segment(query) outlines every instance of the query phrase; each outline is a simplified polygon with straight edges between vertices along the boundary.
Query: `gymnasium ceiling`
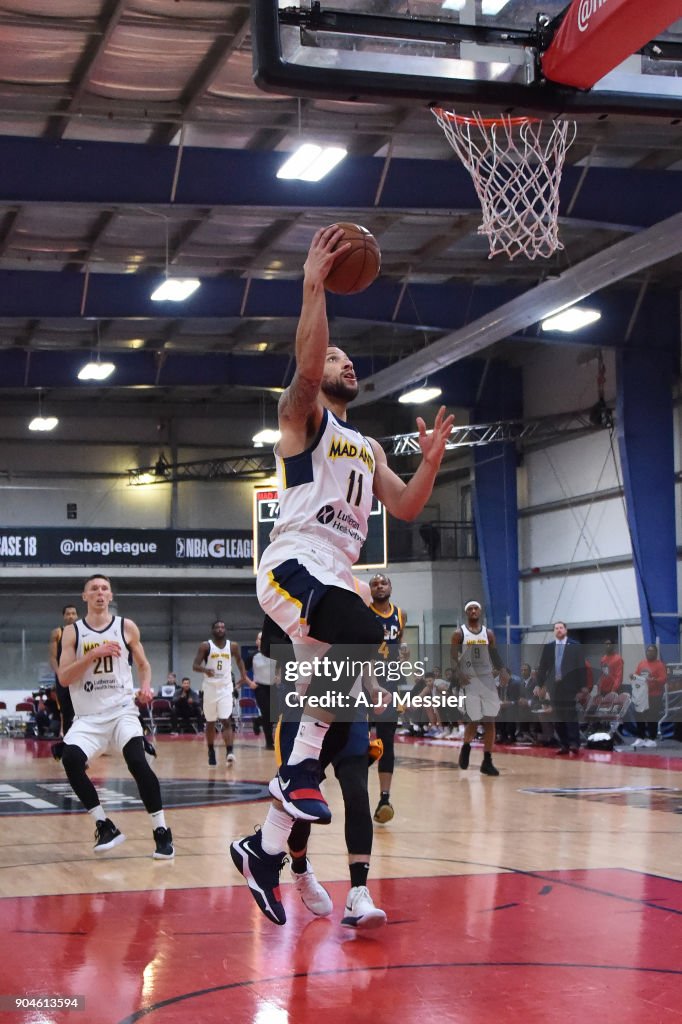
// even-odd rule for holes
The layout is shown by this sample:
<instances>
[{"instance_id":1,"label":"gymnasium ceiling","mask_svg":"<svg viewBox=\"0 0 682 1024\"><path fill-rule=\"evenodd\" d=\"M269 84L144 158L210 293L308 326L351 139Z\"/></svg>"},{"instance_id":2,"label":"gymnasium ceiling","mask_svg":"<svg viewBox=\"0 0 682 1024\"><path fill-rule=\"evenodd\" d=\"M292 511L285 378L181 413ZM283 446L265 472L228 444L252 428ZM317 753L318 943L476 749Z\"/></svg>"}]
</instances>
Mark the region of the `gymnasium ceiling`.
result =
<instances>
[{"instance_id":1,"label":"gymnasium ceiling","mask_svg":"<svg viewBox=\"0 0 682 1024\"><path fill-rule=\"evenodd\" d=\"M547 261L487 259L487 242L476 234L481 212L469 180L425 106L387 99L356 103L265 94L253 84L249 3L231 0L0 0L0 392L6 409L21 414L34 407L38 388L55 410L86 408L96 397L102 408L195 411L200 401L237 421L285 380L300 297L301 266L316 227L338 220L361 222L377 235L383 254L382 279L361 296L330 301L333 336L370 374L462 329L561 273L626 241L679 213L682 177L682 129L669 119L611 117L582 123L564 174L561 227L564 250ZM569 343L596 348L639 339L654 315L675 336L682 258L668 245L665 257L599 291L595 297L609 315ZM511 363L546 340L534 324L479 345L478 353L444 390L448 401L473 407L490 360ZM280 182L275 170L302 139L346 146L350 156L319 184ZM164 272L167 245L171 275L201 277L203 286L188 303L160 308L148 296ZM75 372L97 347L118 366L109 386L77 383ZM405 13L405 4L378 0L369 6L377 13ZM444 14L436 2L418 4L422 14ZM508 10L535 8L524 0L511 0ZM670 36L682 40L680 22ZM562 8L550 0L541 9Z\"/></svg>"}]
</instances>

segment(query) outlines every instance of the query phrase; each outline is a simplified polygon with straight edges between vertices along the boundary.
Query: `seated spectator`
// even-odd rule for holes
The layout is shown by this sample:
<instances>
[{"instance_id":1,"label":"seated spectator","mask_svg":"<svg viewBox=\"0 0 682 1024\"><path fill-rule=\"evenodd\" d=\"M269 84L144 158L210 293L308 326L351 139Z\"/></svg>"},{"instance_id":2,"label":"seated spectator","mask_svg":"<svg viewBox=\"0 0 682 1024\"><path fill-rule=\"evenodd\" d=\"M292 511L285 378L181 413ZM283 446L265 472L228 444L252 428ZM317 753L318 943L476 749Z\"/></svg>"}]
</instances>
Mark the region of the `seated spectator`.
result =
<instances>
[{"instance_id":1,"label":"seated spectator","mask_svg":"<svg viewBox=\"0 0 682 1024\"><path fill-rule=\"evenodd\" d=\"M441 671L438 666L434 671L427 672L421 681L423 686L419 692L422 696L429 695L433 697L441 697L447 690L449 684L441 677ZM444 733L440 712L438 708L432 707L423 708L429 724L424 734L433 738L442 738Z\"/></svg>"},{"instance_id":2,"label":"seated spectator","mask_svg":"<svg viewBox=\"0 0 682 1024\"><path fill-rule=\"evenodd\" d=\"M519 690L517 718L518 729L517 738L532 742L540 731L540 726L536 718L532 715L531 710L534 699L534 691L536 687L536 672L528 662L522 664L519 682Z\"/></svg>"},{"instance_id":3,"label":"seated spectator","mask_svg":"<svg viewBox=\"0 0 682 1024\"><path fill-rule=\"evenodd\" d=\"M415 736L424 736L429 722L426 709L410 705L403 712L402 719L410 735ZM431 692L434 674L430 673L425 675L415 675L413 685L410 692L412 698Z\"/></svg>"},{"instance_id":4,"label":"seated spectator","mask_svg":"<svg viewBox=\"0 0 682 1024\"><path fill-rule=\"evenodd\" d=\"M184 677L176 691L173 698L171 712L171 729L173 733L183 732L198 733L203 731L203 719L201 707L201 700L199 694L191 688L191 682L189 677Z\"/></svg>"},{"instance_id":5,"label":"seated spectator","mask_svg":"<svg viewBox=\"0 0 682 1024\"><path fill-rule=\"evenodd\" d=\"M599 682L599 691L602 695L620 690L623 680L624 661L611 640L606 640L605 645L604 654L600 660L601 676Z\"/></svg>"},{"instance_id":6,"label":"seated spectator","mask_svg":"<svg viewBox=\"0 0 682 1024\"><path fill-rule=\"evenodd\" d=\"M502 743L516 743L517 726L517 720L519 708L519 700L521 696L522 683L520 677L512 674L510 668L506 667L508 682L498 682L498 695L500 699L500 711L496 720L497 742Z\"/></svg>"},{"instance_id":7,"label":"seated spectator","mask_svg":"<svg viewBox=\"0 0 682 1024\"><path fill-rule=\"evenodd\" d=\"M177 675L173 672L169 672L165 683L161 686L156 694L156 698L163 698L172 700L178 690Z\"/></svg>"},{"instance_id":8,"label":"seated spectator","mask_svg":"<svg viewBox=\"0 0 682 1024\"><path fill-rule=\"evenodd\" d=\"M60 735L61 723L58 704L53 690L48 694L41 693L34 701L33 724L32 722L33 734L40 738L46 737L55 738ZM27 735L30 735L27 728Z\"/></svg>"},{"instance_id":9,"label":"seated spectator","mask_svg":"<svg viewBox=\"0 0 682 1024\"><path fill-rule=\"evenodd\" d=\"M645 659L640 661L630 678L645 677L648 685L648 709L636 713L638 739L634 745L655 746L658 729L658 723L662 715L663 695L664 689L667 679L667 667L658 657L658 648L654 644L647 646Z\"/></svg>"},{"instance_id":10,"label":"seated spectator","mask_svg":"<svg viewBox=\"0 0 682 1024\"><path fill-rule=\"evenodd\" d=\"M547 686L534 685L529 706L531 713L537 723L537 730L533 742L540 746L546 747L558 745L552 719L554 711Z\"/></svg>"}]
</instances>

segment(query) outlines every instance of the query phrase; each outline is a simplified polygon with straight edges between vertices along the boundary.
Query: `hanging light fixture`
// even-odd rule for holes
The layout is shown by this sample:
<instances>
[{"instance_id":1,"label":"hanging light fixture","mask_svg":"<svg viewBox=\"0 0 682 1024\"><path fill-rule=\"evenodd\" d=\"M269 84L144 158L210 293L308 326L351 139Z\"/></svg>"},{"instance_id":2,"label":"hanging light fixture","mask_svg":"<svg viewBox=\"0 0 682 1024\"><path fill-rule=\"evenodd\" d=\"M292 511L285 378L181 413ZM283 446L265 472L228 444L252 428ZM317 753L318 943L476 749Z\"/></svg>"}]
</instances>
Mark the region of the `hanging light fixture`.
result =
<instances>
[{"instance_id":1,"label":"hanging light fixture","mask_svg":"<svg viewBox=\"0 0 682 1024\"><path fill-rule=\"evenodd\" d=\"M114 362L101 362L101 348L100 325L98 320L96 323L96 359L88 362L80 369L77 375L79 380L92 380L101 381L107 379L116 369Z\"/></svg>"},{"instance_id":2,"label":"hanging light fixture","mask_svg":"<svg viewBox=\"0 0 682 1024\"><path fill-rule=\"evenodd\" d=\"M403 404L422 404L433 400L442 394L441 388L424 384L408 391L399 396L398 401Z\"/></svg>"},{"instance_id":3,"label":"hanging light fixture","mask_svg":"<svg viewBox=\"0 0 682 1024\"><path fill-rule=\"evenodd\" d=\"M38 415L32 418L28 425L28 429L32 431L48 432L53 430L57 426L59 421L57 417L51 416L47 417L43 416L42 401L42 390L38 389L38 404L39 406Z\"/></svg>"},{"instance_id":4,"label":"hanging light fixture","mask_svg":"<svg viewBox=\"0 0 682 1024\"><path fill-rule=\"evenodd\" d=\"M169 239L168 218L162 214L164 220L165 238L165 279L155 288L150 297L152 301L180 302L185 300L200 287L201 281L196 278L171 278L169 274Z\"/></svg>"}]
</instances>

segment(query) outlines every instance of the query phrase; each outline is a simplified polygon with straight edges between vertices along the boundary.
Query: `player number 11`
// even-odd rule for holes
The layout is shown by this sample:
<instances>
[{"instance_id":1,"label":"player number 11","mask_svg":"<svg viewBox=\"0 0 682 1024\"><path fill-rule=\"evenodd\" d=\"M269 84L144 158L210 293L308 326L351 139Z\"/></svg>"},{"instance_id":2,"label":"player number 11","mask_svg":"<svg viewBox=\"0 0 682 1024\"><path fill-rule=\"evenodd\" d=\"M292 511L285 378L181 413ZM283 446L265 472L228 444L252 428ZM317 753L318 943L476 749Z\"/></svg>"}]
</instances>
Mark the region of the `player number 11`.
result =
<instances>
[{"instance_id":1,"label":"player number 11","mask_svg":"<svg viewBox=\"0 0 682 1024\"><path fill-rule=\"evenodd\" d=\"M353 504L357 507L360 503L362 498L363 482L363 473L352 470L349 475L346 499L349 504ZM353 492L356 491L355 498L353 501Z\"/></svg>"}]
</instances>

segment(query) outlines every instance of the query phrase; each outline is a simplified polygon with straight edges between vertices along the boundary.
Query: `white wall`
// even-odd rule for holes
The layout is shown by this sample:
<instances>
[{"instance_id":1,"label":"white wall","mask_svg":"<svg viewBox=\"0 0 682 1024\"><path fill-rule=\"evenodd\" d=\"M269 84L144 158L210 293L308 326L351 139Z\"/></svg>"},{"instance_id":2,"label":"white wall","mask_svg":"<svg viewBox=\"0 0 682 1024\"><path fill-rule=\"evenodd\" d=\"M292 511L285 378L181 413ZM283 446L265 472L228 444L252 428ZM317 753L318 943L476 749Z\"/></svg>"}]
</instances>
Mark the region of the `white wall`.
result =
<instances>
[{"instance_id":1,"label":"white wall","mask_svg":"<svg viewBox=\"0 0 682 1024\"><path fill-rule=\"evenodd\" d=\"M593 351L580 346L548 344L534 350L527 358L523 366L524 418L532 418L591 408L598 399L596 382L597 366L596 358L586 361ZM615 354L605 349L606 382L605 397L607 402L613 402L616 393Z\"/></svg>"},{"instance_id":2,"label":"white wall","mask_svg":"<svg viewBox=\"0 0 682 1024\"><path fill-rule=\"evenodd\" d=\"M520 569L540 572L521 581L521 623L531 628L527 641L545 642L549 635L532 633L532 627L562 619L571 625L631 624L637 634L640 614L632 565L612 567L600 563L607 559L631 562L632 552L623 500L620 496L595 501L601 492L619 487L621 472L616 442L611 446L607 430L526 452L519 474L520 507L531 511L519 521ZM533 353L524 369L524 414L529 418L588 408L597 401L596 360L584 361L586 349L549 346ZM607 371L605 397L612 404L615 392L615 359L612 353L604 353ZM585 573L566 572L559 575L542 575L550 567L592 561L593 569ZM583 499L566 508L545 511L539 506L568 499ZM641 631L631 639L641 642Z\"/></svg>"},{"instance_id":3,"label":"white wall","mask_svg":"<svg viewBox=\"0 0 682 1024\"><path fill-rule=\"evenodd\" d=\"M438 563L414 563L388 566L386 570L392 581L392 600L407 612L409 626L418 626L420 643L430 645L440 643L440 625L459 624L462 620L464 603L472 598L482 600L482 583L479 564L475 561L467 559L459 561L445 561ZM375 571L357 574L362 578L369 580Z\"/></svg>"}]
</instances>

